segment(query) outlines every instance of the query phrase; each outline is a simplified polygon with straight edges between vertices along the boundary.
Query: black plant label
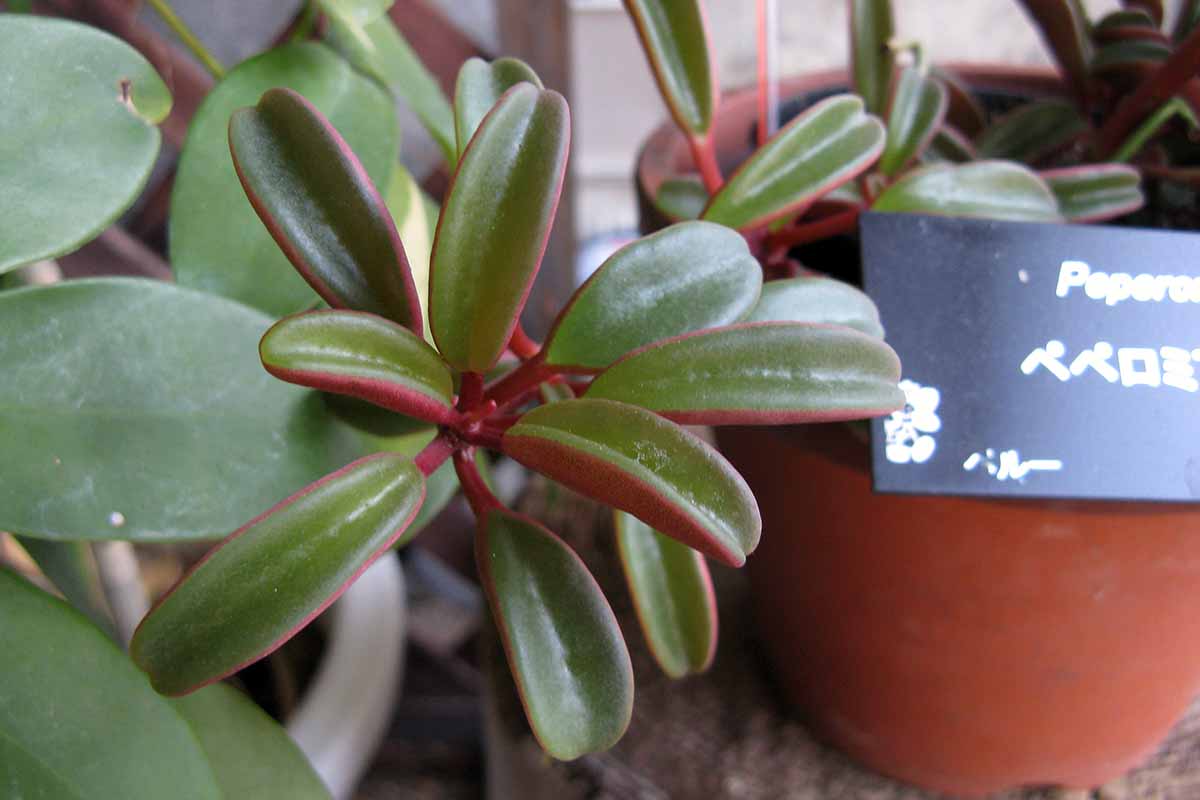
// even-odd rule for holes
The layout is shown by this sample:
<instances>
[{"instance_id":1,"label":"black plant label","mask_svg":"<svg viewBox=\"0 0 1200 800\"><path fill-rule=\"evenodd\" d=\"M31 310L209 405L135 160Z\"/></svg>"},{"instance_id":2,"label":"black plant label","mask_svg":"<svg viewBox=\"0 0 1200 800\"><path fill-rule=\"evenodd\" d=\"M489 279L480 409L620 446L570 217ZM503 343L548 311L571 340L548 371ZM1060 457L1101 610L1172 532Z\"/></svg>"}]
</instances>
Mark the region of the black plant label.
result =
<instances>
[{"instance_id":1,"label":"black plant label","mask_svg":"<svg viewBox=\"0 0 1200 800\"><path fill-rule=\"evenodd\" d=\"M1200 502L1200 233L954 219L920 215L871 213L861 219L864 288L878 305L888 341L902 360L907 407L872 423L873 478L876 491L897 493L1080 498Z\"/></svg>"}]
</instances>

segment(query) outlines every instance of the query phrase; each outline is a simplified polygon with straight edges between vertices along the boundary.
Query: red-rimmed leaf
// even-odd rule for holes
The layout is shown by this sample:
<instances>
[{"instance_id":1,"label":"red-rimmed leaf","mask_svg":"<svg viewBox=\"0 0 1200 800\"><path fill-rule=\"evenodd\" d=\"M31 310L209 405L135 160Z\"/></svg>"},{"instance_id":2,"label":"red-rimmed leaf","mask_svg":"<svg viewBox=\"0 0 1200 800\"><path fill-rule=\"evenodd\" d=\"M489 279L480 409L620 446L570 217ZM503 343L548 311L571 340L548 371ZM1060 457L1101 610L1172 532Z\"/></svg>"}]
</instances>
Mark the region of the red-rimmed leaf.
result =
<instances>
[{"instance_id":1,"label":"red-rimmed leaf","mask_svg":"<svg viewBox=\"0 0 1200 800\"><path fill-rule=\"evenodd\" d=\"M894 25L891 0L850 0L850 16L853 77L856 92L863 99L868 111L881 115L887 104L895 62L895 55L890 45L894 32Z\"/></svg>"},{"instance_id":2,"label":"red-rimmed leaf","mask_svg":"<svg viewBox=\"0 0 1200 800\"><path fill-rule=\"evenodd\" d=\"M1142 207L1145 199L1140 187L1140 175L1135 168L1117 164L1096 164L1044 171L1040 174L1056 195L1063 215L1068 221L1079 223L1102 221L1133 212Z\"/></svg>"},{"instance_id":3,"label":"red-rimmed leaf","mask_svg":"<svg viewBox=\"0 0 1200 800\"><path fill-rule=\"evenodd\" d=\"M663 181L654 199L655 206L670 219L678 221L699 219L709 201L709 195L701 180L697 177L688 177L684 178L671 178Z\"/></svg>"},{"instance_id":4,"label":"red-rimmed leaf","mask_svg":"<svg viewBox=\"0 0 1200 800\"><path fill-rule=\"evenodd\" d=\"M617 362L594 380L585 396L613 400L646 408L678 422L692 424L786 424L848 420L876 416L903 406L904 398L897 385L901 365L893 350L880 339L846 327L800 323L748 323L681 336L646 347Z\"/></svg>"},{"instance_id":5,"label":"red-rimmed leaf","mask_svg":"<svg viewBox=\"0 0 1200 800\"><path fill-rule=\"evenodd\" d=\"M710 129L717 104L717 82L710 63L708 36L703 8L697 0L623 0L636 28L660 91L677 125L694 137L705 136Z\"/></svg>"},{"instance_id":6,"label":"red-rimmed leaf","mask_svg":"<svg viewBox=\"0 0 1200 800\"><path fill-rule=\"evenodd\" d=\"M764 284L758 304L744 321L749 322L797 322L841 325L853 328L873 337L882 338L884 333L876 306L870 298L860 290L844 282L823 276L802 276L794 278L771 281Z\"/></svg>"},{"instance_id":7,"label":"red-rimmed leaf","mask_svg":"<svg viewBox=\"0 0 1200 800\"><path fill-rule=\"evenodd\" d=\"M299 94L286 88L266 91L255 107L236 110L229 122L229 142L237 174L256 212L284 253L313 289L331 306L375 313L422 333L420 305L411 272L390 212L348 144L322 114Z\"/></svg>"},{"instance_id":8,"label":"red-rimmed leaf","mask_svg":"<svg viewBox=\"0 0 1200 800\"><path fill-rule=\"evenodd\" d=\"M423 476L410 459L396 454L377 454L357 461L302 490L238 530L213 549L161 599L141 623L131 643L131 657L148 674L155 689L168 695L184 694L231 673L273 651L335 600L366 567L399 539L417 513L426 491Z\"/></svg>"},{"instance_id":9,"label":"red-rimmed leaf","mask_svg":"<svg viewBox=\"0 0 1200 800\"><path fill-rule=\"evenodd\" d=\"M544 345L547 363L591 369L602 369L628 352L653 341L707 327L732 323L746 314L758 299L762 271L742 236L728 228L708 222L683 222L635 241L614 253L576 292L557 319Z\"/></svg>"},{"instance_id":10,"label":"red-rimmed leaf","mask_svg":"<svg viewBox=\"0 0 1200 800\"><path fill-rule=\"evenodd\" d=\"M1104 75L1121 75L1135 81L1148 74L1156 67L1166 61L1171 54L1170 46L1160 41L1148 39L1135 39L1131 40L1120 40L1103 46L1097 50L1091 64L1093 73Z\"/></svg>"},{"instance_id":11,"label":"red-rimmed leaf","mask_svg":"<svg viewBox=\"0 0 1200 800\"><path fill-rule=\"evenodd\" d=\"M716 650L718 623L714 592L706 562L701 554L674 540L659 533L625 512L617 511L614 515L618 551L640 624L652 654L664 673L676 679L704 671L710 666Z\"/></svg>"},{"instance_id":12,"label":"red-rimmed leaf","mask_svg":"<svg viewBox=\"0 0 1200 800\"><path fill-rule=\"evenodd\" d=\"M634 515L654 528L723 563L739 567L758 542L762 523L751 492L737 472L710 446L678 426L649 411L619 402L585 398L544 405L524 415L503 437L502 450L517 461L587 495Z\"/></svg>"},{"instance_id":13,"label":"red-rimmed leaf","mask_svg":"<svg viewBox=\"0 0 1200 800\"><path fill-rule=\"evenodd\" d=\"M976 136L987 125L987 114L975 95L962 79L951 70L932 66L930 70L931 75L941 81L947 92L948 101L946 119L947 123L970 137Z\"/></svg>"},{"instance_id":14,"label":"red-rimmed leaf","mask_svg":"<svg viewBox=\"0 0 1200 800\"><path fill-rule=\"evenodd\" d=\"M1075 0L1020 0L1053 54L1078 100L1083 100L1089 96L1088 79L1091 51L1087 20Z\"/></svg>"},{"instance_id":15,"label":"red-rimmed leaf","mask_svg":"<svg viewBox=\"0 0 1200 800\"><path fill-rule=\"evenodd\" d=\"M431 258L429 305L431 330L440 352L457 370L485 372L505 349L539 266L561 193L569 146L569 110L559 94L523 82L509 90L484 120L461 158L442 211Z\"/></svg>"},{"instance_id":16,"label":"red-rimmed leaf","mask_svg":"<svg viewBox=\"0 0 1200 800\"><path fill-rule=\"evenodd\" d=\"M333 393L353 396L400 413L437 423L447 423L456 417L453 405L453 379L450 371L434 349L406 328L371 314L335 310L309 312L286 318L275 324L262 338L259 348L262 363L270 373L283 380Z\"/></svg>"},{"instance_id":17,"label":"red-rimmed leaf","mask_svg":"<svg viewBox=\"0 0 1200 800\"><path fill-rule=\"evenodd\" d=\"M1131 39L1152 39L1166 43L1166 37L1159 29L1147 11L1141 8L1136 8L1111 12L1103 17L1093 26L1092 35L1095 42L1104 44Z\"/></svg>"},{"instance_id":18,"label":"red-rimmed leaf","mask_svg":"<svg viewBox=\"0 0 1200 800\"><path fill-rule=\"evenodd\" d=\"M711 200L701 218L743 230L759 226L798 210L869 168L883 150L886 133L881 121L864 111L863 102L858 96L845 94L823 100L793 119L742 165Z\"/></svg>"},{"instance_id":19,"label":"red-rimmed leaf","mask_svg":"<svg viewBox=\"0 0 1200 800\"><path fill-rule=\"evenodd\" d=\"M943 162L958 163L964 163L978 159L978 153L975 147L967 137L956 129L948 125L943 125L935 134L922 156L922 160L929 163Z\"/></svg>"},{"instance_id":20,"label":"red-rimmed leaf","mask_svg":"<svg viewBox=\"0 0 1200 800\"><path fill-rule=\"evenodd\" d=\"M876 200L872 207L875 211L917 213L1023 221L1061 222L1056 196L1036 173L1016 163L1004 161L980 161L961 165L934 165L908 173L885 190Z\"/></svg>"},{"instance_id":21,"label":"red-rimmed leaf","mask_svg":"<svg viewBox=\"0 0 1200 800\"><path fill-rule=\"evenodd\" d=\"M999 118L978 137L976 144L980 158L1011 159L1031 163L1066 146L1069 142L1089 129L1088 123L1073 104L1056 98L1030 102Z\"/></svg>"},{"instance_id":22,"label":"red-rimmed leaf","mask_svg":"<svg viewBox=\"0 0 1200 800\"><path fill-rule=\"evenodd\" d=\"M494 509L479 519L475 545L479 575L504 646L505 652L532 730L544 750L557 759L569 760L610 747L622 736L631 718L634 691L632 668L626 646L615 617L598 585L578 556L557 537L535 521L503 509Z\"/></svg>"},{"instance_id":23,"label":"red-rimmed leaf","mask_svg":"<svg viewBox=\"0 0 1200 800\"><path fill-rule=\"evenodd\" d=\"M947 107L947 93L942 83L914 67L907 67L898 74L892 93L887 115L887 132L886 143L878 165L879 170L886 175L893 176L907 167L924 151L944 121Z\"/></svg>"},{"instance_id":24,"label":"red-rimmed leaf","mask_svg":"<svg viewBox=\"0 0 1200 800\"><path fill-rule=\"evenodd\" d=\"M457 153L460 157L483 119L508 89L522 82L530 83L539 89L544 88L539 77L526 63L514 58L501 58L491 62L478 58L471 58L463 64L458 73L455 92L454 111Z\"/></svg>"},{"instance_id":25,"label":"red-rimmed leaf","mask_svg":"<svg viewBox=\"0 0 1200 800\"><path fill-rule=\"evenodd\" d=\"M1164 19L1164 5L1162 0L1122 0L1122 5L1131 11L1139 11L1146 14L1151 20L1153 25L1157 27L1161 25Z\"/></svg>"}]
</instances>

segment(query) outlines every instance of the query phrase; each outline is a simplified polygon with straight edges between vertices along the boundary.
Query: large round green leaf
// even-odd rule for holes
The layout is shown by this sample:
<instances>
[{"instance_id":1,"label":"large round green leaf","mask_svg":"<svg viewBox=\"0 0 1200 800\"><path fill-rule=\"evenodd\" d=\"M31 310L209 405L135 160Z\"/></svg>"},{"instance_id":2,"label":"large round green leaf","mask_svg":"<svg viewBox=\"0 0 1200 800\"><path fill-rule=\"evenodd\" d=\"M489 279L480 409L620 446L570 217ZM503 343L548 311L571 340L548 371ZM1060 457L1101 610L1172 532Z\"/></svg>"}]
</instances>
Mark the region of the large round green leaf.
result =
<instances>
[{"instance_id":1,"label":"large round green leaf","mask_svg":"<svg viewBox=\"0 0 1200 800\"><path fill-rule=\"evenodd\" d=\"M556 402L536 408L522 417L503 437L502 450L519 462L582 493L630 513L661 532L728 565L741 566L758 541L762 524L756 503L743 479L714 449L684 429L649 411L619 402L590 398Z\"/></svg>"},{"instance_id":2,"label":"large round green leaf","mask_svg":"<svg viewBox=\"0 0 1200 800\"><path fill-rule=\"evenodd\" d=\"M292 267L252 208L236 175L229 149L228 128L231 116L237 108L255 105L265 91L278 87L292 88L309 100L328 118L358 156L375 186L385 186L395 161L399 129L390 97L323 45L306 43L283 46L251 59L232 69L204 100L190 126L178 170L171 203L169 241L171 261L180 284L231 297L279 317L312 306L318 298Z\"/></svg>"},{"instance_id":3,"label":"large round green leaf","mask_svg":"<svg viewBox=\"0 0 1200 800\"><path fill-rule=\"evenodd\" d=\"M784 424L837 421L875 416L901 407L905 400L899 387L900 361L884 341L846 327L797 323L754 323L702 331L656 344L617 362L593 381L586 397L615 400L647 408L679 422L695 424Z\"/></svg>"},{"instance_id":4,"label":"large round green leaf","mask_svg":"<svg viewBox=\"0 0 1200 800\"><path fill-rule=\"evenodd\" d=\"M227 675L273 651L336 599L367 565L395 543L415 517L424 496L424 478L408 457L382 452L357 461L311 485L245 525L208 553L143 619L129 648L134 661L149 674L156 690L168 694L182 694Z\"/></svg>"},{"instance_id":5,"label":"large round green leaf","mask_svg":"<svg viewBox=\"0 0 1200 800\"><path fill-rule=\"evenodd\" d=\"M241 692L226 684L219 683L170 702L191 727L207 757L225 799L253 798L257 800L329 800L329 793L303 754L284 729Z\"/></svg>"},{"instance_id":6,"label":"large round green leaf","mask_svg":"<svg viewBox=\"0 0 1200 800\"><path fill-rule=\"evenodd\" d=\"M673 539L664 536L629 514L618 511L614 515L619 555L635 606L639 622L655 660L669 677L678 678L706 670L714 657L717 640L718 619L713 589L707 565L702 555Z\"/></svg>"},{"instance_id":7,"label":"large round green leaf","mask_svg":"<svg viewBox=\"0 0 1200 800\"><path fill-rule=\"evenodd\" d=\"M5 797L56 800L88 800L92 798L121 798L125 800L224 800L198 739L166 700L156 694L123 653L77 611L0 567L0 741L0 783Z\"/></svg>"},{"instance_id":8,"label":"large round green leaf","mask_svg":"<svg viewBox=\"0 0 1200 800\"><path fill-rule=\"evenodd\" d=\"M758 298L762 282L761 269L742 236L727 227L705 222L684 222L638 240L616 251L578 290L560 314L544 346L548 363L602 369L632 350L658 340L699 329L735 322L747 313Z\"/></svg>"},{"instance_id":9,"label":"large round green leaf","mask_svg":"<svg viewBox=\"0 0 1200 800\"><path fill-rule=\"evenodd\" d=\"M711 201L702 215L704 219L741 229L754 228L803 208L823 195L868 169L883 150L886 133L881 121L864 111L863 101L855 95L839 95L820 102L794 119L743 163Z\"/></svg>"},{"instance_id":10,"label":"large round green leaf","mask_svg":"<svg viewBox=\"0 0 1200 800\"><path fill-rule=\"evenodd\" d=\"M758 304L744 320L748 322L802 322L844 325L882 339L884 333L877 308L870 298L860 290L844 282L823 276L803 276L794 278L771 281L764 284Z\"/></svg>"},{"instance_id":11,"label":"large round green leaf","mask_svg":"<svg viewBox=\"0 0 1200 800\"><path fill-rule=\"evenodd\" d=\"M0 490L0 530L46 538L160 540L221 537L274 502L354 457L344 433L317 394L286 385L264 372L258 359L257 342L272 320L235 302L157 282L106 278L0 293L0 463L4 464Z\"/></svg>"},{"instance_id":12,"label":"large round green leaf","mask_svg":"<svg viewBox=\"0 0 1200 800\"><path fill-rule=\"evenodd\" d=\"M631 718L634 691L632 668L621 630L601 590L578 556L552 533L530 519L496 508L480 519L476 541L476 557L481 580L504 645L505 651L533 732L546 752L564 761L610 747L621 737Z\"/></svg>"},{"instance_id":13,"label":"large round green leaf","mask_svg":"<svg viewBox=\"0 0 1200 800\"><path fill-rule=\"evenodd\" d=\"M483 121L461 159L443 207L432 254L429 296L431 331L442 355L456 369L484 372L494 364L508 342L537 271L556 212L566 166L570 132L569 110L561 95L523 82L510 89Z\"/></svg>"},{"instance_id":14,"label":"large round green leaf","mask_svg":"<svg viewBox=\"0 0 1200 800\"><path fill-rule=\"evenodd\" d=\"M887 188L872 205L874 211L919 213L1034 222L1058 222L1062 220L1056 197L1044 180L1027 168L1013 162L999 161L982 161L960 165L936 165L912 171Z\"/></svg>"},{"instance_id":15,"label":"large round green leaf","mask_svg":"<svg viewBox=\"0 0 1200 800\"><path fill-rule=\"evenodd\" d=\"M710 62L704 12L698 0L625 0L626 7L634 23L662 95L679 127L695 136L706 134L711 126L717 102L717 85Z\"/></svg>"},{"instance_id":16,"label":"large round green leaf","mask_svg":"<svg viewBox=\"0 0 1200 800\"><path fill-rule=\"evenodd\" d=\"M298 272L330 306L377 314L422 334L421 308L413 278L394 220L380 193L363 172L362 165L336 130L305 98L290 89L272 89L265 93L256 106L235 111L229 123L229 142L237 175L258 215Z\"/></svg>"},{"instance_id":17,"label":"large round green leaf","mask_svg":"<svg viewBox=\"0 0 1200 800\"><path fill-rule=\"evenodd\" d=\"M1097 222L1136 211L1146 202L1140 186L1141 176L1137 169L1123 164L1093 164L1044 171L1040 173L1057 197L1062 213L1067 220L1074 223Z\"/></svg>"},{"instance_id":18,"label":"large round green leaf","mask_svg":"<svg viewBox=\"0 0 1200 800\"><path fill-rule=\"evenodd\" d=\"M77 23L40 17L0 14L0 84L3 88L0 116L0 160L3 188L0 192L0 274L22 264L63 254L86 242L112 223L136 198L149 175L159 150L160 134L156 126L171 109L171 94L151 65L127 44L105 33Z\"/></svg>"}]
</instances>

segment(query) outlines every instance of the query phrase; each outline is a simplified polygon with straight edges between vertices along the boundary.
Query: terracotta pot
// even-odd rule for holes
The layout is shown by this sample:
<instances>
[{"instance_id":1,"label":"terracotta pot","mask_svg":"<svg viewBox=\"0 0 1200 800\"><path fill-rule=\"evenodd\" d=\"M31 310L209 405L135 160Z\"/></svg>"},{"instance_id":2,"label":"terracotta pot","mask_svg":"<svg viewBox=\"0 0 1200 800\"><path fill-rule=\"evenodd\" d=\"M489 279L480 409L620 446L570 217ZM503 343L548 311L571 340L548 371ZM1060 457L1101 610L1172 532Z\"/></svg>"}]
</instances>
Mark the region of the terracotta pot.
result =
<instances>
[{"instance_id":1,"label":"terracotta pot","mask_svg":"<svg viewBox=\"0 0 1200 800\"><path fill-rule=\"evenodd\" d=\"M881 772L933 789L973 796L1026 784L1098 785L1121 774L1152 753L1200 688L1200 505L993 500L875 495L870 487L867 445L846 426L824 425L784 429L718 428L719 445L755 491L765 520L762 544L748 562L761 636L782 690L824 737ZM651 137L638 164L643 205L664 177L691 162L683 140L664 128ZM743 156L754 111L752 95L724 100L720 114L731 125L716 135L732 163ZM967 69L974 85L1049 90L1050 76ZM810 91L845 77L830 73L791 82L791 93ZM647 228L662 221L646 216Z\"/></svg>"}]
</instances>

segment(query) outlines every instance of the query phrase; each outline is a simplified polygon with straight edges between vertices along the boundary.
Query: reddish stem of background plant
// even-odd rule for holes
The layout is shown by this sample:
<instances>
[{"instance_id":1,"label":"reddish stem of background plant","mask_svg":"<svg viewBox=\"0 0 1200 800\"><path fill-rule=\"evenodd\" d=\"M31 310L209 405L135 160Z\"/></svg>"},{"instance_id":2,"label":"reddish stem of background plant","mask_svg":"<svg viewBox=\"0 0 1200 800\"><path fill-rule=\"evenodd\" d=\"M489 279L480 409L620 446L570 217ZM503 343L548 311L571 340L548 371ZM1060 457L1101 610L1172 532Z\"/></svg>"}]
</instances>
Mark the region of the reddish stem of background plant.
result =
<instances>
[{"instance_id":1,"label":"reddish stem of background plant","mask_svg":"<svg viewBox=\"0 0 1200 800\"><path fill-rule=\"evenodd\" d=\"M536 356L540 350L540 346L528 336L519 322L518 322L514 328L507 348L515 355L523 361L526 361Z\"/></svg>"},{"instance_id":2,"label":"reddish stem of background plant","mask_svg":"<svg viewBox=\"0 0 1200 800\"><path fill-rule=\"evenodd\" d=\"M796 225L773 234L768 237L766 245L769 260L775 260L792 248L830 237L852 232L857 224L861 209L854 208L847 211L837 213L815 221Z\"/></svg>"},{"instance_id":3,"label":"reddish stem of background plant","mask_svg":"<svg viewBox=\"0 0 1200 800\"><path fill-rule=\"evenodd\" d=\"M693 157L707 192L711 196L716 194L724 183L716 157L714 142L711 131L703 137L689 136L688 140Z\"/></svg>"},{"instance_id":4,"label":"reddish stem of background plant","mask_svg":"<svg viewBox=\"0 0 1200 800\"><path fill-rule=\"evenodd\" d=\"M758 0L756 4L757 10L757 106L758 116L757 143L760 148L766 143L769 135L768 129L767 48L766 36L767 20L766 0Z\"/></svg>"},{"instance_id":5,"label":"reddish stem of background plant","mask_svg":"<svg viewBox=\"0 0 1200 800\"><path fill-rule=\"evenodd\" d=\"M1118 149L1125 137L1152 112L1179 92L1188 81L1195 77L1200 66L1200 26L1197 26L1162 64L1138 86L1136 90L1119 103L1114 113L1105 123L1098 134L1097 147L1100 156L1106 158Z\"/></svg>"}]
</instances>

